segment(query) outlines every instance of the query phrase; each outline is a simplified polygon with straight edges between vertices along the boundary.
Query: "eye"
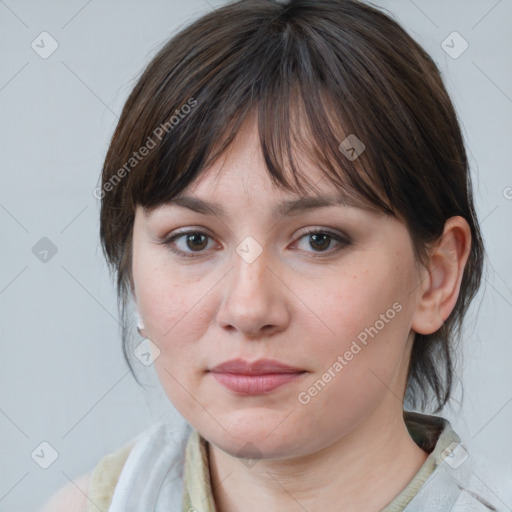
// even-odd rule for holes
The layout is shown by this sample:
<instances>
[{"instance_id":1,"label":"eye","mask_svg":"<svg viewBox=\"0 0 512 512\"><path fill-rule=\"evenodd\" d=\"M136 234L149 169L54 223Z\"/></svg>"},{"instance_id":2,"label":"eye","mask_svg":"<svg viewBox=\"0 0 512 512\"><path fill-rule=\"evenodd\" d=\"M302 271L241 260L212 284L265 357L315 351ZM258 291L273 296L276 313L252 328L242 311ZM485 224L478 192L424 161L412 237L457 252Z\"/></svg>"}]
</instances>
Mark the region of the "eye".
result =
<instances>
[{"instance_id":1,"label":"eye","mask_svg":"<svg viewBox=\"0 0 512 512\"><path fill-rule=\"evenodd\" d=\"M168 239L163 242L171 251L181 256L188 257L195 257L195 253L205 252L204 250L208 244L209 235L203 232L191 230L177 234ZM179 240L180 244L177 244Z\"/></svg>"},{"instance_id":2,"label":"eye","mask_svg":"<svg viewBox=\"0 0 512 512\"><path fill-rule=\"evenodd\" d=\"M180 256L191 258L200 257L207 252L208 246L208 241L213 239L207 233L196 230L190 230L176 234L161 243L166 246L174 253ZM351 244L348 238L336 233L323 229L314 229L306 232L301 235L295 245L307 237L309 237L308 243L310 248L313 248L313 252L330 254L338 251ZM337 243L337 247L329 249L333 242ZM310 252L306 248L305 252Z\"/></svg>"},{"instance_id":3,"label":"eye","mask_svg":"<svg viewBox=\"0 0 512 512\"><path fill-rule=\"evenodd\" d=\"M306 240L309 245L309 247L315 250L312 252L323 253L332 253L338 251L351 244L349 240L341 235L324 229L315 229L304 232L298 241L308 238L309 236L309 240ZM334 249L328 250L334 240L338 245Z\"/></svg>"}]
</instances>

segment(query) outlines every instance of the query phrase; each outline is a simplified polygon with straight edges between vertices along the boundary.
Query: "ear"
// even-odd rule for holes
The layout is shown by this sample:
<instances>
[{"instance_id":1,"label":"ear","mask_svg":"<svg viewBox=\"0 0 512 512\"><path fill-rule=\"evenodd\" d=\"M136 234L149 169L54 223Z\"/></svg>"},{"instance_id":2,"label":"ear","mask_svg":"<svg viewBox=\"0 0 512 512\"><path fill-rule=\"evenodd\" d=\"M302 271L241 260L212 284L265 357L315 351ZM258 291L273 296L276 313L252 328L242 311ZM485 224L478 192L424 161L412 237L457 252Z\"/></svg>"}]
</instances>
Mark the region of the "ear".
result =
<instances>
[{"instance_id":1,"label":"ear","mask_svg":"<svg viewBox=\"0 0 512 512\"><path fill-rule=\"evenodd\" d=\"M459 216L448 218L445 224L443 233L430 250L429 262L422 279L421 290L411 327L414 332L421 334L432 334L441 327L454 308L458 297L464 269L469 255L471 243L471 230L466 220Z\"/></svg>"}]
</instances>

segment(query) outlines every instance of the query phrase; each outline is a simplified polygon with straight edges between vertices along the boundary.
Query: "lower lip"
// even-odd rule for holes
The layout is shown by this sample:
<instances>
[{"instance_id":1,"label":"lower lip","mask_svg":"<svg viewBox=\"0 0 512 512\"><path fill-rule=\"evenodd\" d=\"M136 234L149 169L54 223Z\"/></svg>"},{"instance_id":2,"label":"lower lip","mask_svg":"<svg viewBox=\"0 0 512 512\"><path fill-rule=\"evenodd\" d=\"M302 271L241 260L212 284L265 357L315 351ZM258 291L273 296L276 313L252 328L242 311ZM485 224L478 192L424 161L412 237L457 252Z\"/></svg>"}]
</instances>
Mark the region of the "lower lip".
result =
<instances>
[{"instance_id":1,"label":"lower lip","mask_svg":"<svg viewBox=\"0 0 512 512\"><path fill-rule=\"evenodd\" d=\"M256 375L225 373L217 373L211 372L215 379L226 388L239 394L248 395L260 395L271 391L279 387L296 379L306 372L290 373L280 373Z\"/></svg>"}]
</instances>

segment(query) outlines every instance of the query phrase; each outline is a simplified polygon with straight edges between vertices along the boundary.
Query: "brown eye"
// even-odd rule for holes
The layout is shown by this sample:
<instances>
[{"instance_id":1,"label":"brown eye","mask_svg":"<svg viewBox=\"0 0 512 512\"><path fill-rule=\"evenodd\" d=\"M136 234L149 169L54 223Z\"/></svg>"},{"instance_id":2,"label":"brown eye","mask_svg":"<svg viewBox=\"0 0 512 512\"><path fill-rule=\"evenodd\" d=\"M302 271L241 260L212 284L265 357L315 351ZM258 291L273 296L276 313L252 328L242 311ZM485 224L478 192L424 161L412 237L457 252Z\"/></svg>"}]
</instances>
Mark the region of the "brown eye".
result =
<instances>
[{"instance_id":1,"label":"brown eye","mask_svg":"<svg viewBox=\"0 0 512 512\"><path fill-rule=\"evenodd\" d=\"M331 232L323 229L315 229L302 234L297 243L305 239L308 245L303 249L307 252L331 254L340 250L347 246L351 243L348 238L336 233Z\"/></svg>"},{"instance_id":2,"label":"brown eye","mask_svg":"<svg viewBox=\"0 0 512 512\"><path fill-rule=\"evenodd\" d=\"M208 245L208 241L212 239L209 235L200 231L187 231L175 235L163 242L172 252L181 256L188 257L198 257L207 252L206 249Z\"/></svg>"},{"instance_id":3,"label":"brown eye","mask_svg":"<svg viewBox=\"0 0 512 512\"><path fill-rule=\"evenodd\" d=\"M310 236L310 243L311 247L321 251L323 251L328 248L332 239L331 239L330 235L326 234L313 234L308 236Z\"/></svg>"},{"instance_id":4,"label":"brown eye","mask_svg":"<svg viewBox=\"0 0 512 512\"><path fill-rule=\"evenodd\" d=\"M186 241L187 247L193 250L201 250L205 248L207 244L207 236L202 233L195 233L191 234L186 234Z\"/></svg>"}]
</instances>

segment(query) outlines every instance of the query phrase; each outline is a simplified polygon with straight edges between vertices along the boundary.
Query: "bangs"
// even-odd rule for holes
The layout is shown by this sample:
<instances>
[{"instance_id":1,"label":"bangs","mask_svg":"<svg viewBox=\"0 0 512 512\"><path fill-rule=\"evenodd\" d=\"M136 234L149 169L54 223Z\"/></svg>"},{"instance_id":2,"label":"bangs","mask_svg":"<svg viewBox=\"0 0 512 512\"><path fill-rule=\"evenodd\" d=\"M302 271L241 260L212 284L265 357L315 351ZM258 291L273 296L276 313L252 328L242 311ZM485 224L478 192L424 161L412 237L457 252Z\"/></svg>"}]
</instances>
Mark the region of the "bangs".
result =
<instances>
[{"instance_id":1,"label":"bangs","mask_svg":"<svg viewBox=\"0 0 512 512\"><path fill-rule=\"evenodd\" d=\"M321 171L327 180L355 204L367 209L392 214L395 198L390 196L389 173L382 160L375 157L374 140L385 129L378 124L381 113L361 108L368 96L368 74L361 63L352 57L350 67L359 66L358 72L347 72L341 65L349 56L337 56L322 46L322 39L313 31L305 38L295 26L286 27L286 22L278 20L248 35L241 41L232 41L238 52L228 52L229 42L224 41L209 60L198 51L187 65L202 72L193 74L179 65L165 78L152 102L156 121L151 127L163 124L184 109L184 105L193 104L161 139L144 163L129 177L134 181L126 188L132 192L131 202L150 210L170 201L204 172L228 149L245 122L256 120L262 154L272 182L279 187L303 196L316 187L300 162L305 162ZM172 92L176 91L196 91L188 98ZM326 57L337 62L325 62Z\"/></svg>"}]
</instances>

